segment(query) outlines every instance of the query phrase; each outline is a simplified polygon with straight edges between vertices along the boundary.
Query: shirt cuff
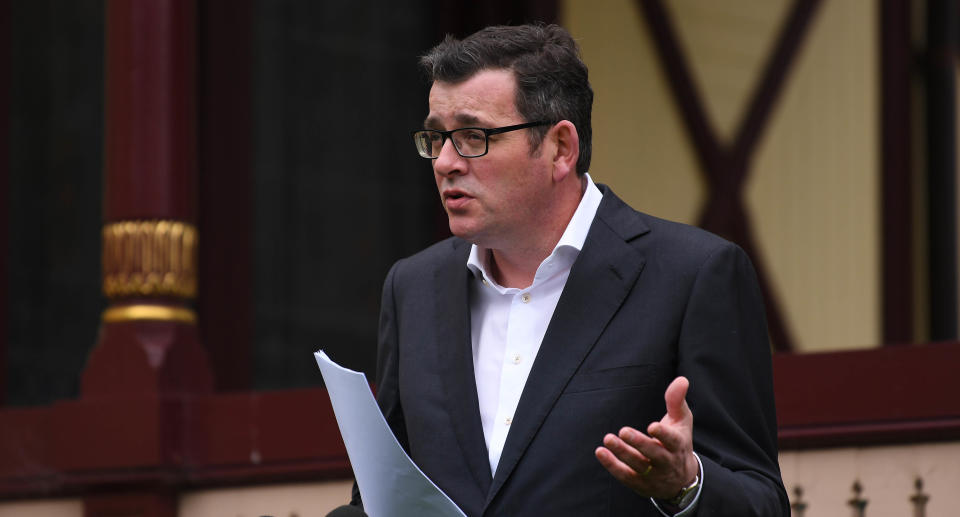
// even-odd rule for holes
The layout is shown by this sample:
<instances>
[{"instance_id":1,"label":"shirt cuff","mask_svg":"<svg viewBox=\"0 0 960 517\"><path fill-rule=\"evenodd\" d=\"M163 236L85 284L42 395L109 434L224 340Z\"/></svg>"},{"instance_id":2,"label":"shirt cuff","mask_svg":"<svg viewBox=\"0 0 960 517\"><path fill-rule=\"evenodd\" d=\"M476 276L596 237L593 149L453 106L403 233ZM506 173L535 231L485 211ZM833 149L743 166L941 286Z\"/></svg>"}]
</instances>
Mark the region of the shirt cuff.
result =
<instances>
[{"instance_id":1,"label":"shirt cuff","mask_svg":"<svg viewBox=\"0 0 960 517\"><path fill-rule=\"evenodd\" d=\"M668 517L682 517L692 515L698 505L699 498L704 482L704 474L702 462L699 456L694 451L694 455L698 462L699 474L699 480L694 498L686 508L669 507L664 501L659 502L653 498L650 499L652 503L663 516ZM675 513L668 513L666 506L673 509ZM664 502L663 506L661 506L661 502Z\"/></svg>"}]
</instances>

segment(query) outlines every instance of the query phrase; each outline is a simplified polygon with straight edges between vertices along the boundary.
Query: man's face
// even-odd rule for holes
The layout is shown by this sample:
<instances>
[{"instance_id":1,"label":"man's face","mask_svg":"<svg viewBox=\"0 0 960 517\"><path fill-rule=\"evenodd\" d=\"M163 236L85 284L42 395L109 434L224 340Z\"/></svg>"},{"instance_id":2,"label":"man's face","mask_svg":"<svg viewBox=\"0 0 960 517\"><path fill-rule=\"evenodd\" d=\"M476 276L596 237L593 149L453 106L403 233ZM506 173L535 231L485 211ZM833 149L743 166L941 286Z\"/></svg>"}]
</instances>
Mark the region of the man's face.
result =
<instances>
[{"instance_id":1,"label":"man's face","mask_svg":"<svg viewBox=\"0 0 960 517\"><path fill-rule=\"evenodd\" d=\"M433 162L434 175L452 233L470 242L492 249L507 249L523 246L546 212L546 191L550 185L550 171L546 153L541 152L531 155L528 129L489 136L488 154L475 158L463 158L458 154L451 141L446 141L440 154ZM458 83L434 82L429 95L430 111L425 123L426 129L451 130L464 127L494 128L527 122L518 114L515 104L516 81L512 71L497 69L481 71L465 81Z\"/></svg>"}]
</instances>

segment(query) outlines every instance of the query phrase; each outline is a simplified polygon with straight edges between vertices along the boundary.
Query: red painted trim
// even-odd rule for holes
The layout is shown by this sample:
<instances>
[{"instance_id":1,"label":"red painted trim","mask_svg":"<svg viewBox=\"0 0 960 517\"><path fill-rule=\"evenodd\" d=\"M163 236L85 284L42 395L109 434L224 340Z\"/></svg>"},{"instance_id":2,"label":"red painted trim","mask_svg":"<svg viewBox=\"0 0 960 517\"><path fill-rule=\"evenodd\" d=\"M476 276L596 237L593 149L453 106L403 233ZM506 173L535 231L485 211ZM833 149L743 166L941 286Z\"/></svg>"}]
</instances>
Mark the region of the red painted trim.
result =
<instances>
[{"instance_id":1,"label":"red painted trim","mask_svg":"<svg viewBox=\"0 0 960 517\"><path fill-rule=\"evenodd\" d=\"M779 428L783 447L793 448L861 443L894 443L925 440L960 439L960 378L955 370L960 363L960 343L935 343L935 344L816 354L792 355L775 355L773 359Z\"/></svg>"},{"instance_id":2,"label":"red painted trim","mask_svg":"<svg viewBox=\"0 0 960 517\"><path fill-rule=\"evenodd\" d=\"M61 402L48 407L0 410L0 498L79 494L107 486L144 486L191 487L283 481L299 481L349 477L351 471L325 389L158 398L118 397L111 400Z\"/></svg>"},{"instance_id":3,"label":"red painted trim","mask_svg":"<svg viewBox=\"0 0 960 517\"><path fill-rule=\"evenodd\" d=\"M0 498L80 494L106 487L164 486L174 489L255 483L350 478L349 464L325 389L298 390L156 398L131 397L92 401L67 401L41 408L0 410ZM935 344L806 355L778 354L773 359L782 450L849 445L859 446L960 439L960 378L954 372L960 361L960 343Z\"/></svg>"},{"instance_id":4,"label":"red painted trim","mask_svg":"<svg viewBox=\"0 0 960 517\"><path fill-rule=\"evenodd\" d=\"M924 420L904 422L886 422L867 424L856 424L825 426L818 426L810 429L798 428L779 430L780 450L792 450L846 446L856 447L956 440L960 439L960 418L949 418L942 420Z\"/></svg>"},{"instance_id":5,"label":"red painted trim","mask_svg":"<svg viewBox=\"0 0 960 517\"><path fill-rule=\"evenodd\" d=\"M84 501L84 517L111 517L126 516L149 517L177 517L177 498L175 493L168 490L159 492L152 491L144 492L101 494L89 496Z\"/></svg>"}]
</instances>

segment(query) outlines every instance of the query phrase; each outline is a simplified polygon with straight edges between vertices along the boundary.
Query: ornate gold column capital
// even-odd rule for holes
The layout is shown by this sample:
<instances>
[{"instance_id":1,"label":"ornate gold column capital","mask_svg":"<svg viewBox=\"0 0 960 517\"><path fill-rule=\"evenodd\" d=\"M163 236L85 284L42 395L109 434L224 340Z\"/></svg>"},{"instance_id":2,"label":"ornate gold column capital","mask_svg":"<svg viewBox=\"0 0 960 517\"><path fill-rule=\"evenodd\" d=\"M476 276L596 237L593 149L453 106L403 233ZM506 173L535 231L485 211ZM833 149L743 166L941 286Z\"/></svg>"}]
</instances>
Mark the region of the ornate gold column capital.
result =
<instances>
[{"instance_id":1,"label":"ornate gold column capital","mask_svg":"<svg viewBox=\"0 0 960 517\"><path fill-rule=\"evenodd\" d=\"M125 297L174 297L188 299L196 297L197 288L197 231L193 224L172 220L134 220L105 224L103 231L103 291L107 297L113 299Z\"/></svg>"}]
</instances>

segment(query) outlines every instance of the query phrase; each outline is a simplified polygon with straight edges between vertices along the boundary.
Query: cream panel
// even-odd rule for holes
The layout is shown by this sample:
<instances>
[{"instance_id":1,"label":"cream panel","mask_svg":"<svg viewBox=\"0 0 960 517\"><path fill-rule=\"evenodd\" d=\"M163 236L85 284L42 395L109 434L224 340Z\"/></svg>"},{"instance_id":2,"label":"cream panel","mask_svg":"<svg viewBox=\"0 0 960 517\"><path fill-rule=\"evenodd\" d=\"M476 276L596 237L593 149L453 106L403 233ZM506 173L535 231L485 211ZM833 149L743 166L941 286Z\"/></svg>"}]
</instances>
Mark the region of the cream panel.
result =
<instances>
[{"instance_id":1,"label":"cream panel","mask_svg":"<svg viewBox=\"0 0 960 517\"><path fill-rule=\"evenodd\" d=\"M807 351L875 346L880 340L880 305L876 88L875 5L869 0L822 3L757 151L746 189L746 203L761 251L799 349ZM581 44L595 91L593 177L609 184L636 208L663 217L694 224L706 193L693 151L635 2L628 0L603 0L594 2L566 1L562 19ZM670 10L713 121L723 134L736 127L787 12L787 2L758 0L724 3L679 0L664 3Z\"/></svg>"},{"instance_id":2,"label":"cream panel","mask_svg":"<svg viewBox=\"0 0 960 517\"><path fill-rule=\"evenodd\" d=\"M853 514L847 503L854 495L852 488L854 481L859 480L862 487L861 497L867 500L866 514L872 517L901 517L915 514L909 499L915 492L914 482L919 477L923 482L923 492L929 496L925 515L934 516L956 515L960 504L960 493L956 489L960 484L960 441L951 443L801 451L780 453L780 465L784 483L792 500L797 501L793 490L799 485L803 490L803 501L807 503L806 515L820 517L848 517Z\"/></svg>"},{"instance_id":3,"label":"cream panel","mask_svg":"<svg viewBox=\"0 0 960 517\"><path fill-rule=\"evenodd\" d=\"M777 37L793 3L791 0L742 0L734 2L714 2L699 0L668 0L663 3L672 16L681 46L688 60L692 75L697 84L713 127L722 141L731 142L739 125Z\"/></svg>"},{"instance_id":4,"label":"cream panel","mask_svg":"<svg viewBox=\"0 0 960 517\"><path fill-rule=\"evenodd\" d=\"M564 1L562 15L565 25L581 45L595 94L593 114L593 155L590 173L595 181L606 183L635 208L657 216L689 223L696 221L704 196L702 182L693 151L663 76L650 39L633 0Z\"/></svg>"},{"instance_id":5,"label":"cream panel","mask_svg":"<svg viewBox=\"0 0 960 517\"><path fill-rule=\"evenodd\" d=\"M197 491L183 494L180 499L178 517L256 517L267 515L278 517L324 517L334 508L349 502L353 480L338 480L333 481L313 483L265 486Z\"/></svg>"},{"instance_id":6,"label":"cream panel","mask_svg":"<svg viewBox=\"0 0 960 517\"><path fill-rule=\"evenodd\" d=\"M84 509L82 500L76 499L68 500L52 500L32 501L0 502L0 517L83 517L84 513Z\"/></svg>"},{"instance_id":7,"label":"cream panel","mask_svg":"<svg viewBox=\"0 0 960 517\"><path fill-rule=\"evenodd\" d=\"M878 139L876 41L876 2L869 0L823 2L809 33L756 156L748 185L748 209L766 262L798 346L805 351L876 346L880 341L880 265L877 143Z\"/></svg>"}]
</instances>

